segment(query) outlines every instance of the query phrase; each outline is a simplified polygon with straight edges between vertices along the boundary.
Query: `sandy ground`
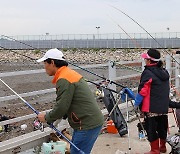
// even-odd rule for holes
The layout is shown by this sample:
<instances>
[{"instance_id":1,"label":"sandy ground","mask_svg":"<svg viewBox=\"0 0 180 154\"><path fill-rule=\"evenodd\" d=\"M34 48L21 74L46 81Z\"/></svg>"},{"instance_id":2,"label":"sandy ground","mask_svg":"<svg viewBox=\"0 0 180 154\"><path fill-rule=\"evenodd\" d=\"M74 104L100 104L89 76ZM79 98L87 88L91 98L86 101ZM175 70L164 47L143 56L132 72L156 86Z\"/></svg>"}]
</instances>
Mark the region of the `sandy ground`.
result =
<instances>
[{"instance_id":1,"label":"sandy ground","mask_svg":"<svg viewBox=\"0 0 180 154\"><path fill-rule=\"evenodd\" d=\"M127 151L127 154L143 154L144 152L148 152L149 149L150 151L150 147L148 141L140 141L138 138L138 134L136 124L137 126L138 120L135 121L129 124L130 136L129 141L127 136L126 136L122 138L118 135L120 134L106 134L100 135L92 151L92 154L125 154ZM170 113L169 116L169 126L176 126L174 118L172 113ZM177 127L173 127L171 128L170 129L170 135L173 134L177 133L178 129ZM170 153L171 148L170 147L167 143L168 152L167 150L167 153ZM129 142L130 144L131 149L129 152L128 150Z\"/></svg>"}]
</instances>

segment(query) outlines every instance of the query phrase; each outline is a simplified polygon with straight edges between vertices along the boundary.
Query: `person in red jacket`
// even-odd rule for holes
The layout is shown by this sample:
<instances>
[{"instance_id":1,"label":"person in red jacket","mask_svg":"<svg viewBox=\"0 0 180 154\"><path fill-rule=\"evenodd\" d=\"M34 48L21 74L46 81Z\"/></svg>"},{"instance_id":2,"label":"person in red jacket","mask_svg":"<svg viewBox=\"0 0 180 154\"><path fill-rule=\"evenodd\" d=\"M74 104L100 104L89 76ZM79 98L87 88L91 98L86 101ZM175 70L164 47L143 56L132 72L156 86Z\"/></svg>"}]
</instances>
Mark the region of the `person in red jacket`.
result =
<instances>
[{"instance_id":1,"label":"person in red jacket","mask_svg":"<svg viewBox=\"0 0 180 154\"><path fill-rule=\"evenodd\" d=\"M169 89L170 91L169 82L169 74L166 69L165 70L162 66L163 64L161 60L160 61L161 56L159 51L155 49L149 49L147 53L142 54L141 57L144 58L146 65L144 70L141 76L140 83L138 89L138 94L136 95L135 102L135 106L139 105L142 112L144 113L145 117L145 127L147 134L148 140L150 143L151 147L151 151L144 154L159 154L160 152L165 153L166 153L166 142L168 123L168 117L167 117L169 105Z\"/></svg>"}]
</instances>

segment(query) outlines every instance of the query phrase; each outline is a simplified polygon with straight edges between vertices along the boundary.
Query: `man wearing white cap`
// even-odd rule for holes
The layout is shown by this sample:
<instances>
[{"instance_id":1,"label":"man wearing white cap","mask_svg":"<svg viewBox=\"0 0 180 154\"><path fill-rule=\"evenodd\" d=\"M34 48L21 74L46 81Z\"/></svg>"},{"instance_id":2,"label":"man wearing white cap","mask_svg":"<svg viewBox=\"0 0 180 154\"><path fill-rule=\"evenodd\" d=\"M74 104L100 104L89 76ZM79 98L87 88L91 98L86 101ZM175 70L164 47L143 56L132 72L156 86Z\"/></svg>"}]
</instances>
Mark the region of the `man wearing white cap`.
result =
<instances>
[{"instance_id":1,"label":"man wearing white cap","mask_svg":"<svg viewBox=\"0 0 180 154\"><path fill-rule=\"evenodd\" d=\"M45 114L41 112L38 116L38 119L42 122L46 122L50 124L58 119L60 119L67 115L69 123L74 130L73 134L72 141L77 147L87 154L89 154L97 138L102 126L104 119L102 114L93 95L86 82L81 75L68 67L68 63L66 62L62 52L57 49L49 49L46 53L42 58L37 61L40 62L44 62L46 73L50 76L54 76L52 83L56 85L56 95L57 93L56 103L53 108L50 112ZM71 145L71 154L76 154L78 153L75 148Z\"/></svg>"}]
</instances>

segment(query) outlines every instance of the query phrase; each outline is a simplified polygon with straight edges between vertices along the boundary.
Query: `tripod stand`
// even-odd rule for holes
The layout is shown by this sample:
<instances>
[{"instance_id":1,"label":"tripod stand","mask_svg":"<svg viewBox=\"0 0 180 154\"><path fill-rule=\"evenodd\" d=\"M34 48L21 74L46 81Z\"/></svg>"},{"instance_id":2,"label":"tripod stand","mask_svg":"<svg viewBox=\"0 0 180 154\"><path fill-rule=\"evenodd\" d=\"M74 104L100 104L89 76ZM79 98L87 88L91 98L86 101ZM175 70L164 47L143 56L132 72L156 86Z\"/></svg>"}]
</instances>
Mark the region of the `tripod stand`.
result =
<instances>
[{"instance_id":1,"label":"tripod stand","mask_svg":"<svg viewBox=\"0 0 180 154\"><path fill-rule=\"evenodd\" d=\"M125 99L126 107L126 120L122 121L124 122L124 125L126 125L126 130L125 128L126 131L127 136L128 134L128 154L132 153L131 152L130 137L130 133L128 124L129 120L129 112L128 107L129 109L128 101L128 97L126 94L126 101ZM111 111L110 111L108 116L105 121L106 123L110 117L112 117L113 114L117 114L114 112L118 109L119 109L118 105L121 100L121 95L119 95L119 97L116 101L116 102L113 107Z\"/></svg>"},{"instance_id":2,"label":"tripod stand","mask_svg":"<svg viewBox=\"0 0 180 154\"><path fill-rule=\"evenodd\" d=\"M128 123L129 121L129 102L130 102L134 109L134 106L132 100L131 101L128 101L128 97L129 95L125 93L125 97L124 101L126 101L123 103L126 103L126 123L127 127L128 141L128 154L132 153L131 152L131 148L130 137L130 132ZM106 120L107 122L108 118L110 118L116 108L118 108L118 105L122 97L122 94L124 94L124 91L122 91L119 93L119 97L117 101L116 102L116 103L110 112L107 119ZM143 135L144 136L146 136L146 132L142 123L140 119L140 117L137 112L138 111L134 110L137 118L138 118L140 124L143 130L142 129Z\"/></svg>"}]
</instances>

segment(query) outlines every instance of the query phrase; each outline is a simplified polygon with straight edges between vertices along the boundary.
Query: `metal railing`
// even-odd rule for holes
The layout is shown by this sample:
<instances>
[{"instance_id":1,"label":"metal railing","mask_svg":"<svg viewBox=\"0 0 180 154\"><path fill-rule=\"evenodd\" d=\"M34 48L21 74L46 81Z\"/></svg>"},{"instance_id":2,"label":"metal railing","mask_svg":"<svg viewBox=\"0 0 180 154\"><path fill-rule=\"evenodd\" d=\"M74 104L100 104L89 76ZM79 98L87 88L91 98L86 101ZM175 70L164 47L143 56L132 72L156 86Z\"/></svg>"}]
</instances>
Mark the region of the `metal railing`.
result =
<instances>
[{"instance_id":1,"label":"metal railing","mask_svg":"<svg viewBox=\"0 0 180 154\"><path fill-rule=\"evenodd\" d=\"M72 34L50 35L27 35L11 36L9 37L22 42L23 42L32 46L38 49L60 48L138 48L138 46L141 46L141 48L162 48L146 33L131 33L127 34L132 38L129 38L126 34L122 33L114 33L112 34ZM170 32L168 33L151 33L152 36L157 39L158 42L165 48L179 48L180 46L180 32ZM0 36L0 45L6 48L11 49L31 49L31 48L23 44L8 38L5 36ZM137 43L133 43L135 42L131 39L135 39Z\"/></svg>"}]
</instances>

